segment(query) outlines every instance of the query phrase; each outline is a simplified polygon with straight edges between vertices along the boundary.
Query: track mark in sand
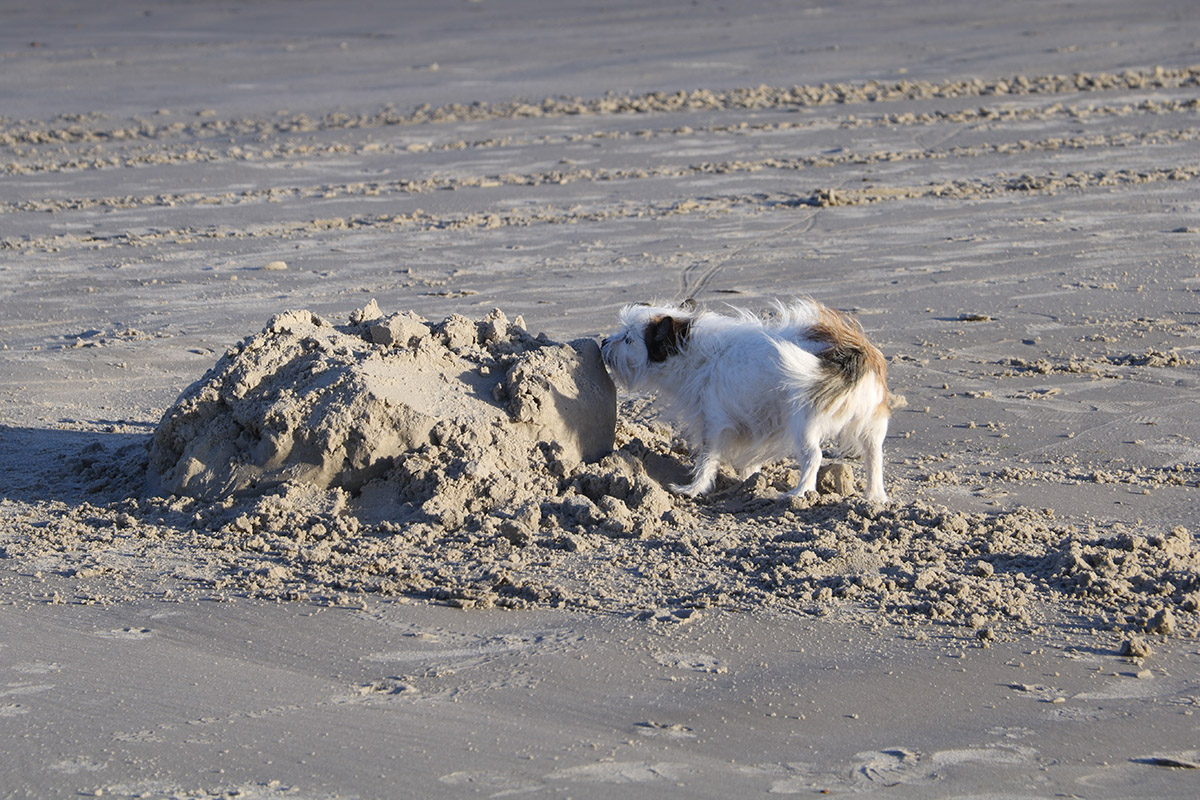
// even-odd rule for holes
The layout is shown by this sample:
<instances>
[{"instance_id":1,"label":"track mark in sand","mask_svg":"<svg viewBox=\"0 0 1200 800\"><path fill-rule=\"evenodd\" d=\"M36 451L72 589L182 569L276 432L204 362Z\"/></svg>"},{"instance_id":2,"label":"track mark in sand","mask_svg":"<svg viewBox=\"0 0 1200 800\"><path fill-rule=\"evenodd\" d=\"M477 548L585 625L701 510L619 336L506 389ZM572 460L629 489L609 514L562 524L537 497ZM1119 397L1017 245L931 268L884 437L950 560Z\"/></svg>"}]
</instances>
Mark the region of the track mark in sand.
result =
<instances>
[{"instance_id":1,"label":"track mark in sand","mask_svg":"<svg viewBox=\"0 0 1200 800\"><path fill-rule=\"evenodd\" d=\"M848 770L817 768L805 763L768 764L742 769L743 775L772 777L769 794L825 793L846 791L853 792L871 792L903 785L932 784L944 779L946 768L968 763L1013 766L1028 765L1036 756L1036 750L1005 744L998 744L967 748L938 751L931 754L920 753L903 747L892 747L881 750L859 752L853 756Z\"/></svg>"},{"instance_id":2,"label":"track mark in sand","mask_svg":"<svg viewBox=\"0 0 1200 800\"><path fill-rule=\"evenodd\" d=\"M573 781L617 784L646 783L663 780L676 781L683 779L690 770L687 765L675 763L650 763L634 761L616 762L618 761L588 764L557 770L545 776L549 780L568 780Z\"/></svg>"},{"instance_id":3,"label":"track mark in sand","mask_svg":"<svg viewBox=\"0 0 1200 800\"><path fill-rule=\"evenodd\" d=\"M816 213L812 213L797 222L790 223L777 230L756 238L752 241L718 257L703 259L684 268L680 275L680 290L674 299L681 300L696 298L707 289L708 285L724 268L727 264L742 253L757 247L766 241L789 234L803 233L811 228L816 218Z\"/></svg>"},{"instance_id":4,"label":"track mark in sand","mask_svg":"<svg viewBox=\"0 0 1200 800\"><path fill-rule=\"evenodd\" d=\"M138 627L128 627L126 628L102 632L96 632L94 635L105 638L129 640L143 640L153 637L155 632L150 629Z\"/></svg>"},{"instance_id":5,"label":"track mark in sand","mask_svg":"<svg viewBox=\"0 0 1200 800\"><path fill-rule=\"evenodd\" d=\"M1200 109L1200 99L1180 100L1149 99L1136 103L1066 105L1056 102L1044 107L1017 109L995 106L958 110L939 110L881 114L876 116L838 115L798 121L715 123L694 127L685 125L653 129L597 131L549 135L499 137L414 144L369 142L359 144L296 142L258 145L242 144L219 148L195 144L161 145L154 140L136 145L111 145L117 152L107 153L93 144L75 154L23 152L15 160L0 164L0 174L20 175L133 168L143 166L237 163L266 163L327 158L386 156L401 157L435 153L554 147L613 141L647 141L698 135L711 139L732 135L740 138L784 133L836 129L934 127L942 125L983 125L992 128L1008 124L1065 119L1082 122L1102 117L1123 117L1193 113ZM939 135L942 144L956 134ZM1117 138L1141 135L1123 134Z\"/></svg>"},{"instance_id":6,"label":"track mark in sand","mask_svg":"<svg viewBox=\"0 0 1200 800\"><path fill-rule=\"evenodd\" d=\"M114 784L98 788L93 794L97 795L125 798L184 798L190 800L274 800L281 797L290 800L334 800L334 796L323 794L310 794L276 780L259 783L235 785L231 784L205 787L183 785L178 783L158 780L146 780L129 783Z\"/></svg>"},{"instance_id":7,"label":"track mark in sand","mask_svg":"<svg viewBox=\"0 0 1200 800\"><path fill-rule=\"evenodd\" d=\"M54 689L56 685L50 684L34 684L19 682L7 684L6 688L0 688L0 699L12 697L22 697L45 692Z\"/></svg>"},{"instance_id":8,"label":"track mark in sand","mask_svg":"<svg viewBox=\"0 0 1200 800\"><path fill-rule=\"evenodd\" d=\"M670 739L692 739L697 738L692 728L678 723L661 723L650 720L634 725L636 732L640 735L648 737L662 737Z\"/></svg>"},{"instance_id":9,"label":"track mark in sand","mask_svg":"<svg viewBox=\"0 0 1200 800\"><path fill-rule=\"evenodd\" d=\"M58 251L64 248L97 249L116 247L142 247L152 244L189 244L198 239L286 238L339 230L397 230L408 227L418 230L450 230L525 227L540 224L565 224L623 219L656 219L680 215L726 213L737 210L754 212L788 211L806 207L858 206L905 200L978 200L1018 193L1031 195L1168 182L1189 182L1200 178L1200 164L1141 170L1121 169L1020 175L934 182L917 185L855 189L819 188L806 195L765 192L748 195L714 195L673 202L620 201L595 204L586 209L577 206L517 208L501 211L435 215L419 210L409 214L360 215L235 227L215 225L207 228L157 228L111 235L100 239L93 235L65 234L0 238L0 251ZM692 279L704 287L703 271L700 279Z\"/></svg>"},{"instance_id":10,"label":"track mark in sand","mask_svg":"<svg viewBox=\"0 0 1200 800\"><path fill-rule=\"evenodd\" d=\"M540 791L545 787L541 781L515 774L491 771L457 771L437 778L439 782L448 786L461 787L480 793L487 793L487 797L504 797Z\"/></svg>"},{"instance_id":11,"label":"track mark in sand","mask_svg":"<svg viewBox=\"0 0 1200 800\"><path fill-rule=\"evenodd\" d=\"M706 673L723 674L727 671L727 667L718 659L708 654L689 652L658 653L653 657L660 665L673 668Z\"/></svg>"},{"instance_id":12,"label":"track mark in sand","mask_svg":"<svg viewBox=\"0 0 1200 800\"><path fill-rule=\"evenodd\" d=\"M122 127L88 127L107 118L98 114L65 115L50 123L12 122L0 130L0 146L60 145L81 142L102 142L175 137L201 138L309 133L318 131L590 115L628 115L661 112L787 109L955 98L1071 95L1105 91L1178 89L1200 85L1200 66L1177 68L1157 66L1152 69L1128 70L1118 73L1077 73L1073 75L1013 76L985 81L978 78L948 80L845 83L784 87L763 86L725 90L698 89L585 99L577 97L547 98L540 102L517 100L496 104L481 102L434 107L425 105L406 113L387 107L373 114L330 113L316 119L304 114L293 114L269 120L252 118L161 123L138 119Z\"/></svg>"},{"instance_id":13,"label":"track mark in sand","mask_svg":"<svg viewBox=\"0 0 1200 800\"><path fill-rule=\"evenodd\" d=\"M95 249L193 244L197 240L285 238L346 230L408 231L486 229L735 212L754 213L918 200L967 201L1015 193L1038 194L1197 179L1200 168L1185 161L1167 167L1118 169L1102 161L1107 151L1121 149L1127 164L1133 149L1194 142L1200 135L1192 127L1102 135L1060 135L949 147L842 151L691 163L522 169L478 175L436 175L420 178L264 187L217 193L202 191L158 191L99 197L46 197L0 203L0 214L87 213L98 210L237 207L261 203L284 204L261 224L217 224L202 228L156 224L144 230L98 234L27 232L0 240L0 251ZM592 99L560 98L543 101L419 108L405 114L389 109L366 115L335 113L319 118L291 115L260 119L138 120L127 124L111 123L99 115L68 115L46 123L9 123L0 129L0 144L9 144L15 157L7 171L57 167L41 161L44 148L77 147L80 152L46 156L77 167L165 163L387 156L473 148L542 147L611 139L674 138L698 133L686 124L653 130L574 131L546 136L498 136L483 140L433 143L305 141L294 138L318 132L489 120L705 111L779 110L923 100L944 104L962 98L987 97L992 107L889 112L870 118L847 114L791 120L731 121L710 118L703 135L740 137L800 129L906 126L930 127L948 123L1002 131L1004 124L1063 118L1082 121L1097 115L1189 114L1200 107L1198 98L1162 97L1162 91L1187 92L1200 85L1200 67L1152 70L980 80L915 81L666 93ZM470 196L477 209L458 213L382 214L287 220L287 205L417 195L444 190L486 191L496 187L599 185L618 188L648 180L679 181L668 200L613 196L582 206L572 197L497 209L489 193ZM692 178L933 161L963 165L964 176L917 185L811 186L796 193L699 195L681 182ZM1094 150L1096 169L975 175L974 158ZM680 273L679 296L701 295L738 254L774 236L790 235L812 223L810 215L739 249L702 259ZM204 139L239 136L262 139L224 147L203 144ZM1055 99L1067 95L1093 96L1097 103L1066 106ZM1147 94L1140 103L1121 97L1094 97L1098 91ZM1020 96L1037 108L997 105L1003 98Z\"/></svg>"},{"instance_id":14,"label":"track mark in sand","mask_svg":"<svg viewBox=\"0 0 1200 800\"><path fill-rule=\"evenodd\" d=\"M1003 765L1021 765L1029 763L1036 755L1036 750L1005 744L999 745L943 750L926 755L900 747L858 753L853 757L856 762L850 773L851 783L864 787L892 787L904 784L932 783L942 779L945 768L969 763Z\"/></svg>"},{"instance_id":15,"label":"track mark in sand","mask_svg":"<svg viewBox=\"0 0 1200 800\"><path fill-rule=\"evenodd\" d=\"M352 688L349 692L336 695L329 701L336 705L376 705L381 702L390 702L398 700L409 701L419 699L429 699L413 684L394 678L388 678L358 685Z\"/></svg>"},{"instance_id":16,"label":"track mark in sand","mask_svg":"<svg viewBox=\"0 0 1200 800\"><path fill-rule=\"evenodd\" d=\"M776 157L676 165L654 165L645 167L556 169L534 172L509 172L483 175L356 182L285 187L279 186L219 193L187 192L138 194L89 197L25 199L0 203L0 213L36 213L114 209L238 206L250 203L275 203L423 194L446 190L492 189L501 186L535 187L584 183L614 183L663 178L682 179L706 175L752 174L770 170L786 172L813 169L903 162L967 160L982 156L1160 145L1200 140L1200 130L1185 128L1128 134L1061 137L935 149L855 151L799 157ZM823 189L824 205L860 204L847 200L854 197L905 197L912 188L878 186L863 190ZM1057 172L1044 176L1025 174L1007 178L1013 190L1056 188L1065 181L1080 181L1081 172L1073 172L1058 180ZM1172 181L1195 178L1195 166L1183 164L1156 172L1170 172ZM954 183L984 185L989 178L964 178ZM1125 174L1152 177L1155 171L1126 170Z\"/></svg>"},{"instance_id":17,"label":"track mark in sand","mask_svg":"<svg viewBox=\"0 0 1200 800\"><path fill-rule=\"evenodd\" d=\"M374 653L365 657L366 661L381 663L400 663L427 664L458 669L487 663L499 657L515 654L538 656L568 651L583 641L582 635L569 629L553 629L520 631L485 637L441 629L427 629L406 621L394 619L384 611L359 613L359 619L401 631L409 641L404 648Z\"/></svg>"},{"instance_id":18,"label":"track mark in sand","mask_svg":"<svg viewBox=\"0 0 1200 800\"><path fill-rule=\"evenodd\" d=\"M99 772L107 768L109 762L97 762L85 756L80 756L61 760L48 766L48 770L70 775L85 773Z\"/></svg>"},{"instance_id":19,"label":"track mark in sand","mask_svg":"<svg viewBox=\"0 0 1200 800\"><path fill-rule=\"evenodd\" d=\"M29 707L20 702L3 702L7 699L17 699L44 693L55 688L54 684L36 684L17 681L8 683L5 687L0 687L0 718L6 718L19 716L29 713Z\"/></svg>"},{"instance_id":20,"label":"track mark in sand","mask_svg":"<svg viewBox=\"0 0 1200 800\"><path fill-rule=\"evenodd\" d=\"M1184 679L1174 678L1148 670L1137 670L1121 673L1092 690L1076 694L1071 698L1075 700L1096 701L1125 700L1189 695L1199 687L1195 679Z\"/></svg>"},{"instance_id":21,"label":"track mark in sand","mask_svg":"<svg viewBox=\"0 0 1200 800\"><path fill-rule=\"evenodd\" d=\"M1026 764L1036 755L1036 751L1031 748L1008 745L943 750L933 753L930 759L931 765L931 777L935 777L938 770L951 766L969 763L981 763L1011 765Z\"/></svg>"},{"instance_id":22,"label":"track mark in sand","mask_svg":"<svg viewBox=\"0 0 1200 800\"><path fill-rule=\"evenodd\" d=\"M918 772L922 762L922 755L899 747L880 751L862 752L855 755L855 760L859 762L853 769L851 775L855 781L884 786L894 786L925 777Z\"/></svg>"},{"instance_id":23,"label":"track mark in sand","mask_svg":"<svg viewBox=\"0 0 1200 800\"><path fill-rule=\"evenodd\" d=\"M826 773L810 764L799 762L789 762L785 764L761 764L738 767L739 774L749 778L768 778L771 782L767 791L770 794L809 794L815 791L829 792L828 786L837 781L829 781Z\"/></svg>"}]
</instances>

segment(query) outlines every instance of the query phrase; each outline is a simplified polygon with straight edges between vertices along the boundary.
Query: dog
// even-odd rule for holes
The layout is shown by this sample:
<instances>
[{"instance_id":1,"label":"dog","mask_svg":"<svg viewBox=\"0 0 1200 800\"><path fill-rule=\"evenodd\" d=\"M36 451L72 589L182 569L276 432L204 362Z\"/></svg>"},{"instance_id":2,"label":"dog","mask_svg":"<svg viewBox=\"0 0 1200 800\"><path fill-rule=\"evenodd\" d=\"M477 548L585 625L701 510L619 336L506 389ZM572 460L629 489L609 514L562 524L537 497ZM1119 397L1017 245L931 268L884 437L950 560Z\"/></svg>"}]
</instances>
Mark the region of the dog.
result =
<instances>
[{"instance_id":1,"label":"dog","mask_svg":"<svg viewBox=\"0 0 1200 800\"><path fill-rule=\"evenodd\" d=\"M801 495L815 490L823 442L834 442L842 451L863 456L868 500L886 503L882 447L890 417L890 396L886 382L886 361L855 319L808 298L786 303L775 301L773 317L767 319L737 308L727 315L698 309L692 300L679 305L630 304L619 311L619 329L601 342L602 359L620 385L628 389L655 391L669 403L669 409L697 453L690 485L671 485L671 490L694 498L710 490L722 463L730 464L742 479L754 474L765 463L791 457L799 463L802 478L790 494Z\"/></svg>"}]
</instances>

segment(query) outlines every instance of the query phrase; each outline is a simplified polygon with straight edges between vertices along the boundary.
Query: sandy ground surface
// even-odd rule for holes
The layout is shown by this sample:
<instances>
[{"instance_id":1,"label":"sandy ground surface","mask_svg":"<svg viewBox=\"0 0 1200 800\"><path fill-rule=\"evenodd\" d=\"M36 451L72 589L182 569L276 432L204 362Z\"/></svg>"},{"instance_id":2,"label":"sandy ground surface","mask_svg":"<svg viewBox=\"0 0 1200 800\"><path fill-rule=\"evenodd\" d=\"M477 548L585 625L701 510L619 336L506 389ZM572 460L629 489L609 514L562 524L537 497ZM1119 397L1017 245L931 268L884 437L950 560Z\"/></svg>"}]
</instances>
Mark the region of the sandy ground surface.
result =
<instances>
[{"instance_id":1,"label":"sandy ground surface","mask_svg":"<svg viewBox=\"0 0 1200 800\"><path fill-rule=\"evenodd\" d=\"M1200 26L1189 3L773 3L483 3L44 3L0 16L0 797L383 798L407 796L722 797L813 793L899 797L1195 797L1200 783L1197 517L1200 284ZM892 388L907 398L886 442L887 508L840 496L789 503L786 465L699 502L665 499L647 477L684 468L689 459L644 402L621 404L620 453L647 467L589 466L550 490L534 522L470 509L463 520L394 525L361 497L292 490L221 504L145 495L146 444L179 393L275 314L302 308L340 324L372 300L384 311L482 319L495 307L558 342L604 334L622 303L658 297L753 307L801 293L855 313L888 357ZM612 499L623 474L638 491Z\"/></svg>"}]
</instances>

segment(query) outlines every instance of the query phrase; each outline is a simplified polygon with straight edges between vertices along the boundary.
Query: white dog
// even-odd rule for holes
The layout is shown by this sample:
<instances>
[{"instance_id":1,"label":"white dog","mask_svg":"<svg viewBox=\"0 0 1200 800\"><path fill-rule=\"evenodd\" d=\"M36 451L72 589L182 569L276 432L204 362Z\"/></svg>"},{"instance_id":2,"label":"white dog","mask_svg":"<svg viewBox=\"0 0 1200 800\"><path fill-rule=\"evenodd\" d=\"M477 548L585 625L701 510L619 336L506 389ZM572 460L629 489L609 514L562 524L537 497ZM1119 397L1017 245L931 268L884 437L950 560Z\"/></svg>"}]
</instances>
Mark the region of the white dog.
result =
<instances>
[{"instance_id":1,"label":"white dog","mask_svg":"<svg viewBox=\"0 0 1200 800\"><path fill-rule=\"evenodd\" d=\"M620 329L602 342L602 357L620 384L628 388L657 390L670 404L673 414L698 452L691 484L671 489L693 497L710 490L722 461L730 464L742 478L753 474L766 462L793 456L803 471L794 495L815 490L823 440L835 442L841 449L864 456L868 499L879 502L887 501L882 474L882 445L890 418L885 359L852 318L809 299L775 304L776 316L768 321L736 309L731 316L698 310L691 300L680 306L628 305L619 312Z\"/></svg>"}]
</instances>

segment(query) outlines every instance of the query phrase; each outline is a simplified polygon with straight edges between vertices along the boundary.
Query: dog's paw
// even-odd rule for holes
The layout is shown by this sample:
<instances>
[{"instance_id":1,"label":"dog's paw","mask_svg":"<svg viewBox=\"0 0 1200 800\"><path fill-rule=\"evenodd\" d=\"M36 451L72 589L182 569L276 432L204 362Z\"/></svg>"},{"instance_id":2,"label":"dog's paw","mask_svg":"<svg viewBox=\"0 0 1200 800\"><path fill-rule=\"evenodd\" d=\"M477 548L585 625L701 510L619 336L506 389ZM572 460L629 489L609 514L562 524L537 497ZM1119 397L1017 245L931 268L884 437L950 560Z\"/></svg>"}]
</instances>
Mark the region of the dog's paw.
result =
<instances>
[{"instance_id":1,"label":"dog's paw","mask_svg":"<svg viewBox=\"0 0 1200 800\"><path fill-rule=\"evenodd\" d=\"M672 493L685 496L691 498L696 498L705 492L708 487L691 484L685 485L672 483L667 486Z\"/></svg>"}]
</instances>

